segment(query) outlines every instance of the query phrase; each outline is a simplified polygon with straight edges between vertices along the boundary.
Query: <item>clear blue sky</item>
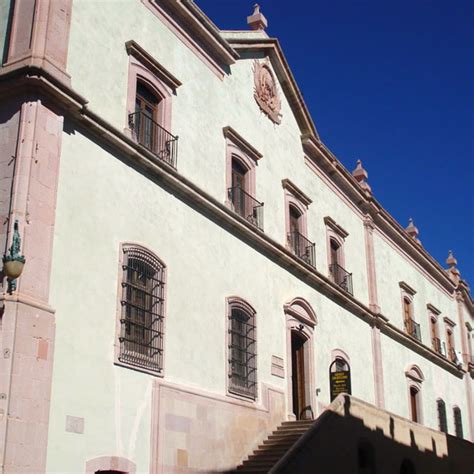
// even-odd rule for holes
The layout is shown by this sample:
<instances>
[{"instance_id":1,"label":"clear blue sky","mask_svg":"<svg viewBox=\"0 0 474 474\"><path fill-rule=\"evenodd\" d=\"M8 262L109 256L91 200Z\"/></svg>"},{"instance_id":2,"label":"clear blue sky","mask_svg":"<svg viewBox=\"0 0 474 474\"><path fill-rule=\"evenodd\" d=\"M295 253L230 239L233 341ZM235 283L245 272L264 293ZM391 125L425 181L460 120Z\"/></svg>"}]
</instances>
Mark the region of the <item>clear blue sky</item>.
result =
<instances>
[{"instance_id":1,"label":"clear blue sky","mask_svg":"<svg viewBox=\"0 0 474 474\"><path fill-rule=\"evenodd\" d=\"M418 228L423 246L444 266L449 248L454 251L462 275L474 289L474 145L473 95L474 72L474 2L470 0L317 0L309 1L261 0L261 10L269 21L268 34L278 38L322 139L349 170L354 168L356 160L360 158L369 173L369 182L377 200L405 227L412 216ZM253 10L253 2L241 0L195 0L205 13L222 29L247 29L246 18Z\"/></svg>"}]
</instances>

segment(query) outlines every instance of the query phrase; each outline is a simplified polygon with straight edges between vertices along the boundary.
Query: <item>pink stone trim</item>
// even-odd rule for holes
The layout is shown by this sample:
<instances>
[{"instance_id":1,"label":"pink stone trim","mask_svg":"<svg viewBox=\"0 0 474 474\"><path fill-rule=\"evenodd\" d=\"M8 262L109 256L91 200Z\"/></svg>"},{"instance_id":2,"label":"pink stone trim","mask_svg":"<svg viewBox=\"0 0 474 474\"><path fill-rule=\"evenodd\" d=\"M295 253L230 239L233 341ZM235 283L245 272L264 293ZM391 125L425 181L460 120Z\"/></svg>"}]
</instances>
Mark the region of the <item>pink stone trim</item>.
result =
<instances>
[{"instance_id":1,"label":"pink stone trim","mask_svg":"<svg viewBox=\"0 0 474 474\"><path fill-rule=\"evenodd\" d=\"M123 474L136 474L136 464L129 459L117 456L103 456L101 457L95 458L86 462L85 471L86 469L86 474L94 474L101 471L117 471Z\"/></svg>"},{"instance_id":2,"label":"pink stone trim","mask_svg":"<svg viewBox=\"0 0 474 474\"><path fill-rule=\"evenodd\" d=\"M366 215L364 219L364 236L365 244L366 262L369 298L369 307L376 313L380 313L381 311L378 300L377 279L373 236L374 226L373 221L369 215Z\"/></svg>"},{"instance_id":3,"label":"pink stone trim","mask_svg":"<svg viewBox=\"0 0 474 474\"><path fill-rule=\"evenodd\" d=\"M231 206L227 190L232 187L232 160L235 159L247 170L245 177L245 191L257 200L256 193L256 168L258 161L262 156L256 149L234 130L230 127L224 127L223 131L226 143L226 205Z\"/></svg>"},{"instance_id":4,"label":"pink stone trim","mask_svg":"<svg viewBox=\"0 0 474 474\"><path fill-rule=\"evenodd\" d=\"M453 327L453 329L456 325L456 323L451 319L447 316L446 315L443 319L447 326Z\"/></svg>"},{"instance_id":5,"label":"pink stone trim","mask_svg":"<svg viewBox=\"0 0 474 474\"><path fill-rule=\"evenodd\" d=\"M408 403L410 419L412 419L411 401L410 390L413 386L418 391L416 399L417 406L419 418L417 423L423 424L424 418L423 414L422 391L422 384L425 379L423 374L420 368L416 365L411 365L405 370L405 374L407 379L407 391Z\"/></svg>"},{"instance_id":6,"label":"pink stone trim","mask_svg":"<svg viewBox=\"0 0 474 474\"><path fill-rule=\"evenodd\" d=\"M371 329L371 336L373 360L374 383L375 393L375 399L376 405L380 408L385 409L384 384L384 380L383 365L381 345L381 334L380 329L377 325L373 325Z\"/></svg>"},{"instance_id":7,"label":"pink stone trim","mask_svg":"<svg viewBox=\"0 0 474 474\"><path fill-rule=\"evenodd\" d=\"M291 335L292 331L296 331L307 340L304 345L305 371L305 380L307 384L305 392L307 401L312 408L315 416L319 414L318 403L315 387L316 365L314 355L314 341L313 337L314 329L317 319L316 314L309 303L302 298L297 297L292 300L283 307L286 319L286 335L287 395L287 418L291 420L295 419L293 412L292 387L292 365L291 342ZM302 310L306 310L306 315Z\"/></svg>"},{"instance_id":8,"label":"pink stone trim","mask_svg":"<svg viewBox=\"0 0 474 474\"><path fill-rule=\"evenodd\" d=\"M223 80L226 75L224 70L219 63L212 58L178 23L176 19L166 13L157 2L150 0L141 0L142 3L174 33L182 43L192 51L219 79ZM231 56L227 54L227 63L230 65L236 61Z\"/></svg>"},{"instance_id":9,"label":"pink stone trim","mask_svg":"<svg viewBox=\"0 0 474 474\"><path fill-rule=\"evenodd\" d=\"M67 55L69 43L69 37L71 18L72 0L45 0L38 2L27 0L17 0L14 5L8 49L7 60L3 67L4 72L25 66L34 66L43 68L66 84L70 85L70 77L66 72Z\"/></svg>"},{"instance_id":10,"label":"pink stone trim","mask_svg":"<svg viewBox=\"0 0 474 474\"><path fill-rule=\"evenodd\" d=\"M226 376L225 378L226 382L226 392L227 396L241 400L250 404L255 404L259 401L260 392L258 380L259 379L258 368L258 329L257 312L250 303L238 296L230 296L226 298L226 333L227 335L225 347L225 362L230 360L230 354L229 347L230 343L231 325L230 312L232 307L240 307L245 312L253 315L255 319L255 346L257 357L256 367L257 367L256 385L255 397L247 396L235 392L230 385L230 365L228 362L225 364Z\"/></svg>"},{"instance_id":11,"label":"pink stone trim","mask_svg":"<svg viewBox=\"0 0 474 474\"><path fill-rule=\"evenodd\" d=\"M152 375L156 377L164 377L166 364L166 336L167 314L167 290L168 270L166 265L150 248L143 244L131 241L124 241L119 244L118 267L117 289L116 316L114 347L114 364ZM120 344L121 324L120 320L122 316L122 306L121 302L122 292L123 270L124 260L124 248L131 247L140 248L153 255L155 259L159 261L163 268L164 296L163 312L164 316L163 323L163 345L162 368L161 372L152 371L119 360L120 352Z\"/></svg>"},{"instance_id":12,"label":"pink stone trim","mask_svg":"<svg viewBox=\"0 0 474 474\"><path fill-rule=\"evenodd\" d=\"M339 358L340 359L342 359L350 365L350 358L346 352L338 348L331 350L331 361L333 361Z\"/></svg>"},{"instance_id":13,"label":"pink stone trim","mask_svg":"<svg viewBox=\"0 0 474 474\"><path fill-rule=\"evenodd\" d=\"M327 257L327 264L329 270L331 263L332 265L331 258L331 240L333 240L337 243L338 247L337 256L338 260L338 264L344 268L345 268L346 264L345 259L345 254L344 247L345 241L341 234L335 231L332 226L326 224L326 235Z\"/></svg>"},{"instance_id":14,"label":"pink stone trim","mask_svg":"<svg viewBox=\"0 0 474 474\"><path fill-rule=\"evenodd\" d=\"M168 131L171 131L171 122L172 102L173 90L136 59L133 55L129 55L129 69L127 93L126 124L124 131L128 137L133 137L129 125L129 114L135 112L135 105L137 85L139 81L151 89L160 102L158 108L159 116L157 119L159 125Z\"/></svg>"}]
</instances>

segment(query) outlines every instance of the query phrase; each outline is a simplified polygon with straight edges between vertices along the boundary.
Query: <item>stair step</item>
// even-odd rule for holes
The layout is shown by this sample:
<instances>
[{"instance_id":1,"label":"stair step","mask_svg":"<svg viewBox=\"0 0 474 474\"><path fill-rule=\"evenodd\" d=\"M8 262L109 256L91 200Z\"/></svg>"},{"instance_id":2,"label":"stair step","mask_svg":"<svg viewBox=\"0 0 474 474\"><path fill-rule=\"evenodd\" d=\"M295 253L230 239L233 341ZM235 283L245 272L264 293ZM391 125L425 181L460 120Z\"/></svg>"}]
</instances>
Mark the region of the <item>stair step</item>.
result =
<instances>
[{"instance_id":1,"label":"stair step","mask_svg":"<svg viewBox=\"0 0 474 474\"><path fill-rule=\"evenodd\" d=\"M281 426L275 431L281 432L283 431L288 432L299 431L304 432L308 430L312 425L310 423L309 425L299 426L301 425L294 426L288 425L290 426Z\"/></svg>"},{"instance_id":2,"label":"stair step","mask_svg":"<svg viewBox=\"0 0 474 474\"><path fill-rule=\"evenodd\" d=\"M316 421L314 420L297 420L293 421L286 421L282 422L280 426L286 427L287 426L308 426L314 423Z\"/></svg>"}]
</instances>

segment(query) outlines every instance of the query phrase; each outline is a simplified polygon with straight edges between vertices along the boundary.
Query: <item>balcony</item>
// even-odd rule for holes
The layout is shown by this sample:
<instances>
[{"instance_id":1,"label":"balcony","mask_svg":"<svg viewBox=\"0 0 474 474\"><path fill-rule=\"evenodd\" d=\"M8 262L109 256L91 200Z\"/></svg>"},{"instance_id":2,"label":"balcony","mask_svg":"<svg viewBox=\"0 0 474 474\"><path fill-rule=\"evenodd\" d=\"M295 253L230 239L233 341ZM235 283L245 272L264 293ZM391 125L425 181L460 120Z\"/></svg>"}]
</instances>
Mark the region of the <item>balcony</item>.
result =
<instances>
[{"instance_id":1,"label":"balcony","mask_svg":"<svg viewBox=\"0 0 474 474\"><path fill-rule=\"evenodd\" d=\"M162 127L142 111L129 114L129 128L131 129L133 137L137 140L138 143L146 148L159 158L160 160L164 161L176 169L177 161L178 137L173 135Z\"/></svg>"},{"instance_id":2,"label":"balcony","mask_svg":"<svg viewBox=\"0 0 474 474\"><path fill-rule=\"evenodd\" d=\"M415 322L412 318L409 318L405 320L405 330L407 334L421 342L421 337L420 324Z\"/></svg>"},{"instance_id":3,"label":"balcony","mask_svg":"<svg viewBox=\"0 0 474 474\"><path fill-rule=\"evenodd\" d=\"M298 257L304 261L308 264L315 268L315 244L307 239L307 238L300 233L296 231L288 233L287 237L289 246L292 252Z\"/></svg>"},{"instance_id":4,"label":"balcony","mask_svg":"<svg viewBox=\"0 0 474 474\"><path fill-rule=\"evenodd\" d=\"M263 230L263 208L264 204L258 201L240 187L228 188L228 198L234 212L235 212L261 230Z\"/></svg>"},{"instance_id":5,"label":"balcony","mask_svg":"<svg viewBox=\"0 0 474 474\"><path fill-rule=\"evenodd\" d=\"M434 351L441 355L443 355L443 352L441 342L439 338L437 337L433 337L432 340L432 346Z\"/></svg>"},{"instance_id":6,"label":"balcony","mask_svg":"<svg viewBox=\"0 0 474 474\"><path fill-rule=\"evenodd\" d=\"M329 265L329 276L332 281L343 289L349 294L353 295L352 274L348 272L342 267L336 263L334 263Z\"/></svg>"}]
</instances>

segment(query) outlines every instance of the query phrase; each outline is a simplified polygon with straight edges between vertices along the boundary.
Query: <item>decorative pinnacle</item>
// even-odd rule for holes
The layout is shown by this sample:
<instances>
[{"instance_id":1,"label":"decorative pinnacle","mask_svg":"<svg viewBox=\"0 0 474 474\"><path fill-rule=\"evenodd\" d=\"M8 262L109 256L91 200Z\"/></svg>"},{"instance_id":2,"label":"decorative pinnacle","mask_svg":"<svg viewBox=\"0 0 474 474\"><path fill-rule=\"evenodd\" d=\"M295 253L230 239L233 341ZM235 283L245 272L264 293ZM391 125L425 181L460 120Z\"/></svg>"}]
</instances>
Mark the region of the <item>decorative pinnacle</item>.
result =
<instances>
[{"instance_id":1,"label":"decorative pinnacle","mask_svg":"<svg viewBox=\"0 0 474 474\"><path fill-rule=\"evenodd\" d=\"M352 171L353 178L354 177L362 188L366 191L370 193L371 193L371 188L367 181L368 177L368 173L367 172L363 167L361 160L357 160L357 165L355 169Z\"/></svg>"},{"instance_id":2,"label":"decorative pinnacle","mask_svg":"<svg viewBox=\"0 0 474 474\"><path fill-rule=\"evenodd\" d=\"M260 12L260 5L255 3L254 7L254 11L252 15L247 17L247 23L252 30L261 30L263 31L268 26L268 22L264 15Z\"/></svg>"},{"instance_id":3,"label":"decorative pinnacle","mask_svg":"<svg viewBox=\"0 0 474 474\"><path fill-rule=\"evenodd\" d=\"M457 260L454 256L452 250L449 250L448 254L448 258L446 260L446 264L447 264L449 268L455 268L457 264Z\"/></svg>"},{"instance_id":4,"label":"decorative pinnacle","mask_svg":"<svg viewBox=\"0 0 474 474\"><path fill-rule=\"evenodd\" d=\"M409 224L405 229L408 234L413 238L414 238L416 241L419 234L419 230L417 228L414 224L413 218L410 217L409 220Z\"/></svg>"}]
</instances>

